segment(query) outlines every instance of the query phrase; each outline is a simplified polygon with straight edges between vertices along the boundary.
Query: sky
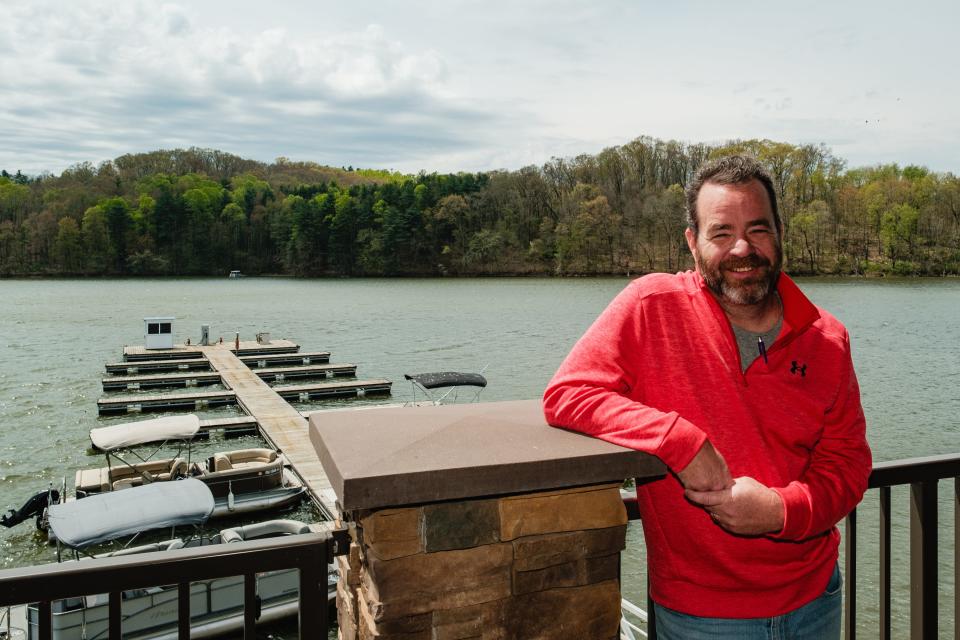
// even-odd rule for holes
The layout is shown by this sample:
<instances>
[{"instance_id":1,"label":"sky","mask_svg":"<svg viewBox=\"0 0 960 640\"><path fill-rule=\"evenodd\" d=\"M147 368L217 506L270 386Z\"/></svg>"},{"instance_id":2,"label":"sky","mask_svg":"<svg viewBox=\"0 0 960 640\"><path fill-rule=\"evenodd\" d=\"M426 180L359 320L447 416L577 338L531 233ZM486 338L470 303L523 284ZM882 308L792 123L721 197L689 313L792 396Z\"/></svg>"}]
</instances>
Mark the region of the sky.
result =
<instances>
[{"instance_id":1,"label":"sky","mask_svg":"<svg viewBox=\"0 0 960 640\"><path fill-rule=\"evenodd\" d=\"M125 154L194 146L217 149L269 163L280 157L329 165L431 172L509 170L622 145L642 135L691 143L763 138L795 144L824 144L851 167L889 163L924 165L934 171L960 173L959 3L951 1L661 2L614 0L482 0L329 2L313 0L159 2L151 0L0 0L0 169L58 173L77 162L99 163Z\"/></svg>"}]
</instances>

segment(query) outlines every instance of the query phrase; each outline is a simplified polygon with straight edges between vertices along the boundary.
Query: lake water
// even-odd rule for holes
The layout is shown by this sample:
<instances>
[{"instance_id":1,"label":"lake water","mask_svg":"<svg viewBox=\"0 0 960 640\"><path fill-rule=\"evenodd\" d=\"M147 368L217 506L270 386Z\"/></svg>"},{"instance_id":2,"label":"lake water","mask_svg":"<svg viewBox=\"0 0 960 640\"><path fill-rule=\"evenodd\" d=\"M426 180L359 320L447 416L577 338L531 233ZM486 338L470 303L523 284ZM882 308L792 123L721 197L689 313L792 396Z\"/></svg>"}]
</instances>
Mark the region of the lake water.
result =
<instances>
[{"instance_id":1,"label":"lake water","mask_svg":"<svg viewBox=\"0 0 960 640\"><path fill-rule=\"evenodd\" d=\"M174 315L176 341L199 340L200 324L210 324L212 337L252 339L259 330L297 341L305 351L331 350L331 362L357 362L359 378L384 377L394 381L393 399L351 402L409 401L412 392L402 375L409 372L485 369L490 384L481 397L487 401L536 398L570 347L627 280L620 278L588 279L331 279L248 278L242 279L54 280L0 280L0 508L19 506L28 495L65 476L70 486L75 468L98 465L102 459L88 450L88 429L120 418L98 419L96 405L105 361L120 361L122 345L143 344L142 317L154 315ZM877 461L958 451L960 443L960 280L800 280L806 294L845 323L850 332L874 456ZM859 597L863 633L875 637L876 593L876 496L869 493L861 510ZM941 638L953 635L953 524L952 486L941 487ZM905 561L893 569L897 589L894 638L907 635L907 491L895 491L894 557ZM0 533L0 568L51 561L53 554L28 522ZM639 527L631 525L623 569L625 594L642 605L644 597L643 551ZM297 405L301 408L350 407L351 400ZM200 416L235 414L236 409L220 409ZM216 449L216 440L203 446Z\"/></svg>"}]
</instances>

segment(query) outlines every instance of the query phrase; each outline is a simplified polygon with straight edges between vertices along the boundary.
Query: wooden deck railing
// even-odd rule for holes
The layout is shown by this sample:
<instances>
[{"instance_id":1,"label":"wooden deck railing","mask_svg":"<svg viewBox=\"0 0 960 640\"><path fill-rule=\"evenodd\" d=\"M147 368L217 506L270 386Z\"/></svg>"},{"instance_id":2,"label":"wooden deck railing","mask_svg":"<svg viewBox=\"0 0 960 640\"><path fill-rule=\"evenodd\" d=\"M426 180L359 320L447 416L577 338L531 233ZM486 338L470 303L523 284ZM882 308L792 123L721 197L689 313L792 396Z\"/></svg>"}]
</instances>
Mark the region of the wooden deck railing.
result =
<instances>
[{"instance_id":1,"label":"wooden deck railing","mask_svg":"<svg viewBox=\"0 0 960 640\"><path fill-rule=\"evenodd\" d=\"M109 592L109 639L118 640L122 637L121 618L122 591L178 584L178 637L182 640L190 638L190 582L240 575L244 575L244 639L255 639L256 605L256 573L294 568L299 570L299 620L300 638L325 637L327 626L327 566L332 557L349 543L339 531L332 534L324 532L244 542L28 567L0 571L0 608L39 602L38 639L49 640L52 634L51 603L63 599Z\"/></svg>"},{"instance_id":2,"label":"wooden deck railing","mask_svg":"<svg viewBox=\"0 0 960 640\"><path fill-rule=\"evenodd\" d=\"M914 640L937 638L939 614L938 567L938 483L944 479L954 478L953 496L955 516L954 531L954 638L960 640L960 567L957 561L960 550L960 453L876 463L869 479L868 489L878 489L880 518L879 529L879 639L891 640L891 486L910 485L910 637ZM844 628L846 640L855 640L857 620L857 509L846 517L845 552L845 593ZM635 497L624 497L629 519L640 519ZM648 601L648 637L656 637L652 602ZM871 499L872 491L864 499Z\"/></svg>"}]
</instances>

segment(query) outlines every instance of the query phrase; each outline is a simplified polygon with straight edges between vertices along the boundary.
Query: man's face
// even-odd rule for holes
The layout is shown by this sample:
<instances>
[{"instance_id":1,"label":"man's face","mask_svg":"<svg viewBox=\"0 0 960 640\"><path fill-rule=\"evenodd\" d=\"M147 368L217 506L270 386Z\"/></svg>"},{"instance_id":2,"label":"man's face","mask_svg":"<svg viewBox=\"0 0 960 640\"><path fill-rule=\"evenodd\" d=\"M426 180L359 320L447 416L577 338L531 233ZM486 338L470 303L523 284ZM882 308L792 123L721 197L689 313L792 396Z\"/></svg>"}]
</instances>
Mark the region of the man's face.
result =
<instances>
[{"instance_id":1,"label":"man's face","mask_svg":"<svg viewBox=\"0 0 960 640\"><path fill-rule=\"evenodd\" d=\"M686 238L697 267L709 287L721 302L738 305L757 305L766 301L775 289L782 265L782 252L779 229L775 227L771 205L767 193L760 182L753 180L747 183L730 185L709 183L703 185L697 199L699 231L695 238L691 229L686 229Z\"/></svg>"}]
</instances>

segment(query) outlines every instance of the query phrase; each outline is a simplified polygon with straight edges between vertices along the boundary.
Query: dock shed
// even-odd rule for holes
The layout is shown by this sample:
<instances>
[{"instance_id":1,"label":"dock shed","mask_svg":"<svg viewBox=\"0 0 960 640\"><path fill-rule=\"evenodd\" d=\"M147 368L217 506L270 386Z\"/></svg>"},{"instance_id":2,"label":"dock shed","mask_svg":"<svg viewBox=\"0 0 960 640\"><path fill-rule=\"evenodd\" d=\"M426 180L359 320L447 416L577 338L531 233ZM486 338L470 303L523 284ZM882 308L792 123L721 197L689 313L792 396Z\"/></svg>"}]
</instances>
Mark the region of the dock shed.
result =
<instances>
[{"instance_id":1,"label":"dock shed","mask_svg":"<svg viewBox=\"0 0 960 640\"><path fill-rule=\"evenodd\" d=\"M175 317L166 316L144 317L144 344L146 349L171 349L174 347L173 334L173 323Z\"/></svg>"}]
</instances>

